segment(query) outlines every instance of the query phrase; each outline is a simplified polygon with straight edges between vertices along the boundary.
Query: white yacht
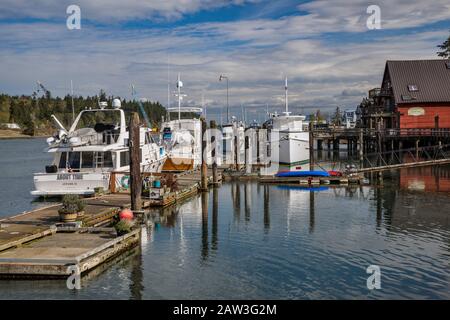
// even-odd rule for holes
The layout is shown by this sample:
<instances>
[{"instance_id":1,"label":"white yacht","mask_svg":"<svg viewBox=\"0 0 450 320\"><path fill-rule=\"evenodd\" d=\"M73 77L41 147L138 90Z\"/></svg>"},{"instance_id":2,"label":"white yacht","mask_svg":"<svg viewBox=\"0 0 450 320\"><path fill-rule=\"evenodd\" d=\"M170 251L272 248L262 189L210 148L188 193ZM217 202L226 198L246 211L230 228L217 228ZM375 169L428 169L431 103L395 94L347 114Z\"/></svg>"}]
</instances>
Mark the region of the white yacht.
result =
<instances>
[{"instance_id":1,"label":"white yacht","mask_svg":"<svg viewBox=\"0 0 450 320\"><path fill-rule=\"evenodd\" d=\"M180 110L176 108L168 108L168 112L172 112L179 111L179 119L167 121L161 124L162 136L162 140L166 147L168 156L163 168L164 171L181 171L192 170L196 168L201 164L202 150L202 135L201 120L191 115L202 114L202 109L194 107L190 108L185 107ZM182 119L180 115L184 113L189 114L189 117Z\"/></svg>"},{"instance_id":2,"label":"white yacht","mask_svg":"<svg viewBox=\"0 0 450 320\"><path fill-rule=\"evenodd\" d=\"M301 115L291 115L288 109L287 77L285 83L285 111L282 115L272 114L268 122L268 126L270 130L271 142L271 160L274 164L278 164L283 169L301 171L307 171L310 169L309 162L309 132L304 130L303 121L305 120L305 116Z\"/></svg>"},{"instance_id":3,"label":"white yacht","mask_svg":"<svg viewBox=\"0 0 450 320\"><path fill-rule=\"evenodd\" d=\"M34 173L34 180L35 190L31 192L32 195L41 196L72 194L86 195L93 194L95 188L101 187L108 191L111 183L118 183L110 180L112 172L119 173L123 185L118 187L128 187L127 180L129 169L129 133L127 129L125 114L121 107L120 99L114 99L112 108L107 108L107 102L100 102L99 109L88 109L81 111L68 131L64 127L52 114L52 116L59 128L58 134L47 139L48 147L47 152L54 154L53 164L46 166L44 173ZM165 149L153 141L150 128L140 127L141 167L141 172L160 172L166 158Z\"/></svg>"},{"instance_id":4,"label":"white yacht","mask_svg":"<svg viewBox=\"0 0 450 320\"><path fill-rule=\"evenodd\" d=\"M168 157L163 167L163 171L181 171L192 170L196 168L201 164L202 156L202 131L200 117L203 111L203 108L193 107L181 107L182 96L186 96L181 91L183 84L180 78L180 74L178 74L177 85L178 108L167 108L169 119L161 124L162 140L167 150ZM169 115L176 112L178 113L177 119L171 120ZM187 117L182 118L182 114L187 114Z\"/></svg>"}]
</instances>

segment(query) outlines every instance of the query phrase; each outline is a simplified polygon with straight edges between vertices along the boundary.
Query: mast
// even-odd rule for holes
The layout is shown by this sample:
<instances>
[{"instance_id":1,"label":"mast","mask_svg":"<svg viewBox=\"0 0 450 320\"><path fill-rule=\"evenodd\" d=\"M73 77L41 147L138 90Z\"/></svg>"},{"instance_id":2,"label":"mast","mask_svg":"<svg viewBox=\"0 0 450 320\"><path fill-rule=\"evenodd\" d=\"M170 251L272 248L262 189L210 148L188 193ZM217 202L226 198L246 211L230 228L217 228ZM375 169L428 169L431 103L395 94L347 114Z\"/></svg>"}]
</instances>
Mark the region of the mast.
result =
<instances>
[{"instance_id":1,"label":"mast","mask_svg":"<svg viewBox=\"0 0 450 320\"><path fill-rule=\"evenodd\" d=\"M181 120L181 91L182 83L180 79L180 73L178 73L177 83L178 97L178 120Z\"/></svg>"},{"instance_id":2,"label":"mast","mask_svg":"<svg viewBox=\"0 0 450 320\"><path fill-rule=\"evenodd\" d=\"M285 114L287 115L289 114L288 107L288 84L287 75L285 78Z\"/></svg>"},{"instance_id":3,"label":"mast","mask_svg":"<svg viewBox=\"0 0 450 320\"><path fill-rule=\"evenodd\" d=\"M170 110L169 112L170 104L170 58L168 54L167 63L167 111L168 109L167 114L168 121L170 121Z\"/></svg>"}]
</instances>

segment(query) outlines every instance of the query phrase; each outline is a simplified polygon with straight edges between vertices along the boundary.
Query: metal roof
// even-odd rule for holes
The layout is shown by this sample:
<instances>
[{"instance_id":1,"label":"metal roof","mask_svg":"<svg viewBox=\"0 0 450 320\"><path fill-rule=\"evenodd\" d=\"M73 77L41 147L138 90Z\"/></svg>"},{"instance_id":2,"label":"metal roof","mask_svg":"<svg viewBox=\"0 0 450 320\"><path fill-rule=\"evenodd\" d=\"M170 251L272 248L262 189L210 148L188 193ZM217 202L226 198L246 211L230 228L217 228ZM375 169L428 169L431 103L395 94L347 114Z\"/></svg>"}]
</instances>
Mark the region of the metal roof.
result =
<instances>
[{"instance_id":1,"label":"metal roof","mask_svg":"<svg viewBox=\"0 0 450 320\"><path fill-rule=\"evenodd\" d=\"M420 60L398 61L387 61L385 71L389 74L394 97L396 103L434 103L443 102L450 103L450 65L449 60L440 59L442 60ZM417 91L411 90L409 89L417 89Z\"/></svg>"}]
</instances>

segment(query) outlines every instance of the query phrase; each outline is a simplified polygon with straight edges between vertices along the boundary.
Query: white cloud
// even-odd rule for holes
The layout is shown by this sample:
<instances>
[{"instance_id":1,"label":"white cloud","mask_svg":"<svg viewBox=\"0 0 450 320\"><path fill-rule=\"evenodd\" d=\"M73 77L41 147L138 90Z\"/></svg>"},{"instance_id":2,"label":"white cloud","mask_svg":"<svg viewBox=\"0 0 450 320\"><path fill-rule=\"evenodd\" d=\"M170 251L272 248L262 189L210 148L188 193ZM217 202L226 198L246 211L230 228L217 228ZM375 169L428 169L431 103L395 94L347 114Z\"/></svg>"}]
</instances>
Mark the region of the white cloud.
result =
<instances>
[{"instance_id":1,"label":"white cloud","mask_svg":"<svg viewBox=\"0 0 450 320\"><path fill-rule=\"evenodd\" d=\"M225 85L218 80L219 73L226 73L230 79L231 105L239 106L242 101L244 105L265 107L266 103L282 106L283 80L284 74L289 76L290 106L312 106L317 107L356 106L367 90L380 84L385 61L389 59L423 59L435 57L436 45L448 36L447 29L413 33L409 29L397 36L381 36L377 31L365 31L365 21L359 13L363 5L362 1L354 2L361 5L350 5L338 2L334 9L326 6L325 2L320 1L299 6L300 10L311 12L303 16L290 16L279 19L242 20L233 22L192 24L170 29L127 29L85 26L80 31L68 31L63 23L27 23L5 24L0 29L0 52L2 72L0 79L0 88L12 93L31 93L35 80L42 80L54 94L63 95L69 92L70 79L74 79L75 93L86 95L96 94L101 87L112 94L130 98L129 84L134 83L141 95L165 104L167 100L167 54L170 53L172 89L177 72L181 72L187 95L187 103L200 104L202 91L209 105L217 111L217 107L225 103ZM439 13L434 9L424 8L428 23L445 15L443 2L436 1ZM354 37L341 42L323 34L337 31L350 32ZM391 14L393 28L400 26L401 17L397 14ZM407 20L414 25L427 23L423 17ZM400 12L406 12L404 1L396 1ZM198 2L186 1L185 5L195 9ZM357 42L361 35L373 40ZM342 19L346 12L350 14L348 18ZM423 5L412 5L415 10ZM132 8L134 2L126 2ZM159 3L152 1L154 7Z\"/></svg>"},{"instance_id":2,"label":"white cloud","mask_svg":"<svg viewBox=\"0 0 450 320\"><path fill-rule=\"evenodd\" d=\"M71 4L77 4L81 9L82 17L91 20L103 22L109 22L123 21L135 19L155 19L159 18L170 19L177 19L187 14L193 13L203 10L208 10L231 5L237 5L256 0L146 0L75 0L53 0L37 1L15 0L2 0L0 3L0 18L14 18L28 17L46 19L66 19L66 7Z\"/></svg>"}]
</instances>

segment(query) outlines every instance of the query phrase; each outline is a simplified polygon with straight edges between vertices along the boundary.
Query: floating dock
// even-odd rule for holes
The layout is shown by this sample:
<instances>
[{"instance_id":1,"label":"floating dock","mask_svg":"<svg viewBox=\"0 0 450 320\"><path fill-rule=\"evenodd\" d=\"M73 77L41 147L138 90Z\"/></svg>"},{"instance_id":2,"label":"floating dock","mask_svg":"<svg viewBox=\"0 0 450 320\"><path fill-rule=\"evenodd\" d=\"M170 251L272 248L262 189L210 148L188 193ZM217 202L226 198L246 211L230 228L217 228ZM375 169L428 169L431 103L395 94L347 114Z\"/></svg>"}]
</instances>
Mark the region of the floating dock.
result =
<instances>
[{"instance_id":1,"label":"floating dock","mask_svg":"<svg viewBox=\"0 0 450 320\"><path fill-rule=\"evenodd\" d=\"M117 192L83 200L86 205L84 211L81 227L66 226L59 223L59 213L60 203L41 208L0 220L0 278L50 278L67 277L71 273L69 266L76 267L82 273L86 273L136 246L140 240L140 228L120 237L116 236L115 229L103 227L110 224L120 210L131 206L130 194L126 192ZM175 183L171 188L164 186L157 188L162 195L152 199L148 197L142 197L142 204L145 209L152 206L165 207L194 195L201 189L201 175L199 171L190 171L172 175L171 177ZM208 171L208 184L212 184L212 172ZM219 172L219 182L223 178Z\"/></svg>"}]
</instances>

